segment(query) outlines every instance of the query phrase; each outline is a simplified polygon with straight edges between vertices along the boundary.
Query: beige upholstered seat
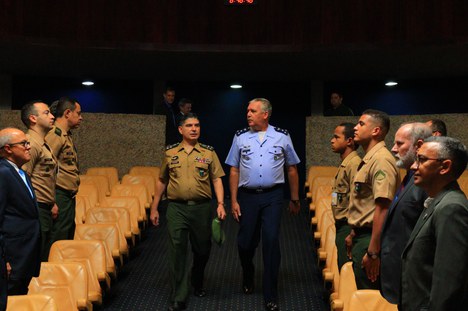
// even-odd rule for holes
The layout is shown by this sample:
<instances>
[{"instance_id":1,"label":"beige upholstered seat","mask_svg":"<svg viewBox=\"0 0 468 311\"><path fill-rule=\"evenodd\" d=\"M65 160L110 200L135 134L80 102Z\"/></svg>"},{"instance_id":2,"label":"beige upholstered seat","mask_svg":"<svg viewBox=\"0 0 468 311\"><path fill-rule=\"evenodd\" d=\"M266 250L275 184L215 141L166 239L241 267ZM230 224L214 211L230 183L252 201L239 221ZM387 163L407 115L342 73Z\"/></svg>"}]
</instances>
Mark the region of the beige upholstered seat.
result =
<instances>
[{"instance_id":1,"label":"beige upholstered seat","mask_svg":"<svg viewBox=\"0 0 468 311\"><path fill-rule=\"evenodd\" d=\"M143 226L144 219L141 215L141 211L140 204L138 198L134 197L118 196L112 196L114 197L109 197L104 200L100 206L100 207L121 208L125 208L130 214L130 220L132 233L136 236L140 236L141 233L139 228Z\"/></svg>"},{"instance_id":2,"label":"beige upholstered seat","mask_svg":"<svg viewBox=\"0 0 468 311\"><path fill-rule=\"evenodd\" d=\"M123 265L123 256L128 256L128 247L127 243L125 239L121 233L117 224L112 224L109 223L105 224L85 224L77 225L75 229L75 240L99 240L104 242L106 246L107 250L107 254L111 256L115 261L121 265Z\"/></svg>"},{"instance_id":3,"label":"beige upholstered seat","mask_svg":"<svg viewBox=\"0 0 468 311\"><path fill-rule=\"evenodd\" d=\"M80 224L84 223L86 214L89 209L91 208L91 203L89 202L89 198L90 197L86 196L77 195L76 197L75 216L75 224Z\"/></svg>"},{"instance_id":4,"label":"beige upholstered seat","mask_svg":"<svg viewBox=\"0 0 468 311\"><path fill-rule=\"evenodd\" d=\"M147 190L147 194L150 201L151 202L155 192L155 181L153 176L149 175L133 175L127 174L123 176L121 183L122 185L133 184L137 184L144 185Z\"/></svg>"},{"instance_id":5,"label":"beige upholstered seat","mask_svg":"<svg viewBox=\"0 0 468 311\"><path fill-rule=\"evenodd\" d=\"M97 186L93 184L84 184L79 186L77 195L82 196L87 196L89 200L90 205L91 209L93 207L99 206L99 195Z\"/></svg>"},{"instance_id":6,"label":"beige upholstered seat","mask_svg":"<svg viewBox=\"0 0 468 311\"><path fill-rule=\"evenodd\" d=\"M86 224L110 223L114 223L118 225L121 232L127 241L130 241L134 246L135 242L135 237L132 232L131 224L130 215L129 211L125 208L121 207L99 207L88 210L85 221Z\"/></svg>"},{"instance_id":7,"label":"beige upholstered seat","mask_svg":"<svg viewBox=\"0 0 468 311\"><path fill-rule=\"evenodd\" d=\"M6 311L19 311L17 310L26 311L58 311L57 305L55 301L51 296L40 294L31 294L29 295L24 295L8 296L8 300L7 307Z\"/></svg>"},{"instance_id":8,"label":"beige upholstered seat","mask_svg":"<svg viewBox=\"0 0 468 311\"><path fill-rule=\"evenodd\" d=\"M311 166L308 171L307 179L305 185L306 192L306 196L310 201L312 198L311 188L312 186L314 181L317 176L330 177L335 177L337 171L337 167L331 166Z\"/></svg>"},{"instance_id":9,"label":"beige upholstered seat","mask_svg":"<svg viewBox=\"0 0 468 311\"><path fill-rule=\"evenodd\" d=\"M52 296L57 303L58 310L70 311L71 310L92 310L92 304L88 299L88 280L86 268L83 264L76 262L66 262L60 263L42 262L39 276L32 279L29 285L29 294L42 294Z\"/></svg>"},{"instance_id":10,"label":"beige upholstered seat","mask_svg":"<svg viewBox=\"0 0 468 311\"><path fill-rule=\"evenodd\" d=\"M334 225L334 220L333 213L330 209L326 209L322 215L321 213L320 219L317 225L316 230L314 233L314 237L315 243L318 247L324 247L325 243L325 237L327 228L331 225Z\"/></svg>"},{"instance_id":11,"label":"beige upholstered seat","mask_svg":"<svg viewBox=\"0 0 468 311\"><path fill-rule=\"evenodd\" d=\"M351 296L349 300L349 306L344 310L349 311L398 311L397 305L391 304L383 298L378 290L356 290Z\"/></svg>"},{"instance_id":12,"label":"beige upholstered seat","mask_svg":"<svg viewBox=\"0 0 468 311\"><path fill-rule=\"evenodd\" d=\"M148 197L146 187L142 185L124 185L118 184L113 187L111 191L111 197L118 197L123 196L134 197L138 198L140 203L141 215L145 222L147 219L146 210L150 208L150 198Z\"/></svg>"},{"instance_id":13,"label":"beige upholstered seat","mask_svg":"<svg viewBox=\"0 0 468 311\"><path fill-rule=\"evenodd\" d=\"M324 265L325 268L330 267L331 262L331 258L332 252L336 251L335 239L336 237L336 230L334 225L330 225L326 228L325 239L325 244L320 248L319 248L317 252L318 262L319 265Z\"/></svg>"},{"instance_id":14,"label":"beige upholstered seat","mask_svg":"<svg viewBox=\"0 0 468 311\"><path fill-rule=\"evenodd\" d=\"M339 277L338 287L335 287L335 292L331 295L330 300L331 306L331 310L343 311L348 304L351 296L357 289L355 280L355 276L353 270L352 262L347 262L342 266Z\"/></svg>"},{"instance_id":15,"label":"beige upholstered seat","mask_svg":"<svg viewBox=\"0 0 468 311\"><path fill-rule=\"evenodd\" d=\"M49 255L49 261L54 262L58 262L75 259L83 259L81 258L89 259L98 279L99 283L106 287L110 287L110 275L116 276L116 270L113 258L108 256L104 242L97 240L61 240L53 243Z\"/></svg>"},{"instance_id":16,"label":"beige upholstered seat","mask_svg":"<svg viewBox=\"0 0 468 311\"><path fill-rule=\"evenodd\" d=\"M86 184L91 184L96 186L98 190L99 199L99 203L103 201L105 197L110 196L110 191L109 180L107 176L97 175L80 175L80 186Z\"/></svg>"},{"instance_id":17,"label":"beige upholstered seat","mask_svg":"<svg viewBox=\"0 0 468 311\"><path fill-rule=\"evenodd\" d=\"M113 167L92 167L87 170L86 175L98 175L107 176L109 180L109 187L111 188L115 185L119 183L119 180L117 168Z\"/></svg>"},{"instance_id":18,"label":"beige upholstered seat","mask_svg":"<svg viewBox=\"0 0 468 311\"><path fill-rule=\"evenodd\" d=\"M155 185L156 185L159 178L160 171L160 167L156 166L135 166L130 169L129 174L132 175L149 175L153 177L154 179Z\"/></svg>"}]
</instances>

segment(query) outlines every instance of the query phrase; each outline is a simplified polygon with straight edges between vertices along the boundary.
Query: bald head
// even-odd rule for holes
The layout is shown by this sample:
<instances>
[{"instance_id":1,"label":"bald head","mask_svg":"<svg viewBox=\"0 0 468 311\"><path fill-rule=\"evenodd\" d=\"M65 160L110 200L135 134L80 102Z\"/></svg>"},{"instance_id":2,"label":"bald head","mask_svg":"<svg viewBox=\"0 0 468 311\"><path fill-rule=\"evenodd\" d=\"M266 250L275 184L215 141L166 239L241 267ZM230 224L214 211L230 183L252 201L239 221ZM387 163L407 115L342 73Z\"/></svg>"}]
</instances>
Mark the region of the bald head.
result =
<instances>
[{"instance_id":1,"label":"bald head","mask_svg":"<svg viewBox=\"0 0 468 311\"><path fill-rule=\"evenodd\" d=\"M400 168L406 169L408 170L415 159L417 151L426 139L431 136L431 130L429 126L423 123L406 123L400 126L400 127L395 134L394 144L391 150L397 160L396 164Z\"/></svg>"}]
</instances>

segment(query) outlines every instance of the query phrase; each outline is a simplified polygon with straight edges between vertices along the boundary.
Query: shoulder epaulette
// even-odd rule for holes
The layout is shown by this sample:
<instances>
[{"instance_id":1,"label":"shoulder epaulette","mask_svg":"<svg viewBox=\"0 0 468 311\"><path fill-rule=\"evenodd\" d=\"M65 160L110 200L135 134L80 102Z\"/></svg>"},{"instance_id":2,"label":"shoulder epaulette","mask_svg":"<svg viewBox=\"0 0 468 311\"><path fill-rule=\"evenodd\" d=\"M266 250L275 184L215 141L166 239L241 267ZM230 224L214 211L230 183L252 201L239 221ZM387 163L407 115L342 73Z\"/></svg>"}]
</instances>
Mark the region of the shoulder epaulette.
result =
<instances>
[{"instance_id":1,"label":"shoulder epaulette","mask_svg":"<svg viewBox=\"0 0 468 311\"><path fill-rule=\"evenodd\" d=\"M212 151L214 150L214 146L213 148L212 146L200 143L199 143L202 148Z\"/></svg>"},{"instance_id":2,"label":"shoulder epaulette","mask_svg":"<svg viewBox=\"0 0 468 311\"><path fill-rule=\"evenodd\" d=\"M56 135L61 136L62 134L62 130L60 128L56 127L55 126L55 131L54 131Z\"/></svg>"},{"instance_id":3,"label":"shoulder epaulette","mask_svg":"<svg viewBox=\"0 0 468 311\"><path fill-rule=\"evenodd\" d=\"M241 136L240 135L245 133L249 131L251 129L247 127L248 128L246 128L236 131L235 135L237 136Z\"/></svg>"},{"instance_id":4,"label":"shoulder epaulette","mask_svg":"<svg viewBox=\"0 0 468 311\"><path fill-rule=\"evenodd\" d=\"M179 143L175 143L175 144L168 145L166 146L166 150L168 150L176 147L180 144Z\"/></svg>"},{"instance_id":5,"label":"shoulder epaulette","mask_svg":"<svg viewBox=\"0 0 468 311\"><path fill-rule=\"evenodd\" d=\"M275 131L279 132L285 135L289 135L289 134L288 130L279 128L278 127L274 127Z\"/></svg>"}]
</instances>

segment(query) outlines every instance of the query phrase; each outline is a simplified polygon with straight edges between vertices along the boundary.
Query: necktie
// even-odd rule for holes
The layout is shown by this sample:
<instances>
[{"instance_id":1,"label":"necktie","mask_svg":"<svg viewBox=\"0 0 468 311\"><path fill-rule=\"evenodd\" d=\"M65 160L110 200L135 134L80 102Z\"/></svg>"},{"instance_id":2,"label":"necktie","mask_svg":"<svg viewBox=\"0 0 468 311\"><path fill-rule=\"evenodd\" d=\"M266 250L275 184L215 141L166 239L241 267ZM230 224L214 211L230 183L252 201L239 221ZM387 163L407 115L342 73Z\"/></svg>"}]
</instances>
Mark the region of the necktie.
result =
<instances>
[{"instance_id":1,"label":"necktie","mask_svg":"<svg viewBox=\"0 0 468 311\"><path fill-rule=\"evenodd\" d=\"M34 197L34 195L31 188L30 187L28 183L26 178L25 173L23 170L19 169L19 173L21 177L28 189L31 195L31 197Z\"/></svg>"}]
</instances>

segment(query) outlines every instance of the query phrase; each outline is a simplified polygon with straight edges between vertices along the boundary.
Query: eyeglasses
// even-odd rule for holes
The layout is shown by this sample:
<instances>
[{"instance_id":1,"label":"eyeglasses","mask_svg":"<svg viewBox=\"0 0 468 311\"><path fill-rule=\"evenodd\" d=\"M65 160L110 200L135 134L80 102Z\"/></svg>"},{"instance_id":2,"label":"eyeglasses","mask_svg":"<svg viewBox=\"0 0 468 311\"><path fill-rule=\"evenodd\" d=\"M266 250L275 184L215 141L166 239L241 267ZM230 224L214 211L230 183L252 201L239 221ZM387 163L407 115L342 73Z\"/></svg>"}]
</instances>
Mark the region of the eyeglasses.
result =
<instances>
[{"instance_id":1,"label":"eyeglasses","mask_svg":"<svg viewBox=\"0 0 468 311\"><path fill-rule=\"evenodd\" d=\"M25 148L28 148L30 145L30 141L25 140L20 142L5 144L8 145L11 147L17 145L21 145ZM4 147L5 146L1 147L4 148Z\"/></svg>"},{"instance_id":2,"label":"eyeglasses","mask_svg":"<svg viewBox=\"0 0 468 311\"><path fill-rule=\"evenodd\" d=\"M417 165L418 166L425 163L426 162L430 160L437 161L441 161L439 162L446 160L442 158L431 158L420 155L417 155L415 162Z\"/></svg>"}]
</instances>

